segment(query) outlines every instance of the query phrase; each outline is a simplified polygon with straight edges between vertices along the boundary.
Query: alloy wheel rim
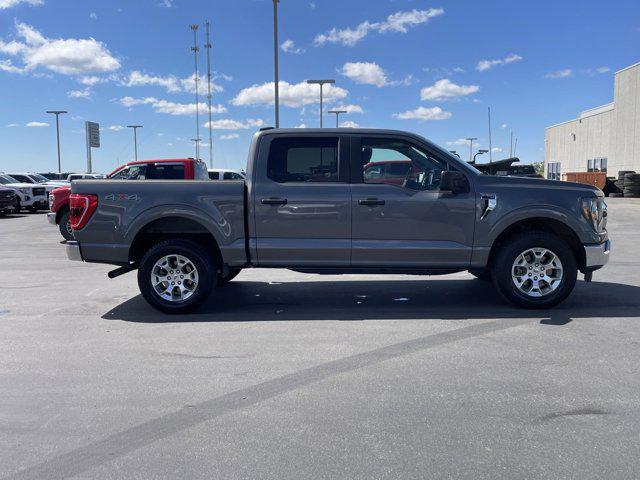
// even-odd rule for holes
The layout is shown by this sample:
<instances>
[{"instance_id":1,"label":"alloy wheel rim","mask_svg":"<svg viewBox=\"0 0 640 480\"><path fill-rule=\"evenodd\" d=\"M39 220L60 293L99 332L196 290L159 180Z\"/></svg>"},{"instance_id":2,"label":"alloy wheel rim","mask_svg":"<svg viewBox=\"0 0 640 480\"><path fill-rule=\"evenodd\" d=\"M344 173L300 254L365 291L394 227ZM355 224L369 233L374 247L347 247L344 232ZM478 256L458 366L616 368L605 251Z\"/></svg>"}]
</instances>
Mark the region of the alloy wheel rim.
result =
<instances>
[{"instance_id":1,"label":"alloy wheel rim","mask_svg":"<svg viewBox=\"0 0 640 480\"><path fill-rule=\"evenodd\" d=\"M511 271L513 283L520 292L529 297L536 298L547 296L556 291L562 282L563 274L563 266L558 256L552 251L546 248L540 247L533 247L522 252L518 255L513 263Z\"/></svg>"},{"instance_id":2,"label":"alloy wheel rim","mask_svg":"<svg viewBox=\"0 0 640 480\"><path fill-rule=\"evenodd\" d=\"M73 230L71 226L71 222L69 219L66 223L66 229L69 235L73 236Z\"/></svg>"},{"instance_id":3,"label":"alloy wheel rim","mask_svg":"<svg viewBox=\"0 0 640 480\"><path fill-rule=\"evenodd\" d=\"M162 257L156 261L151 271L151 283L155 293L163 299L172 303L185 301L191 297L196 291L198 284L198 272L193 262L183 255L171 254Z\"/></svg>"}]
</instances>

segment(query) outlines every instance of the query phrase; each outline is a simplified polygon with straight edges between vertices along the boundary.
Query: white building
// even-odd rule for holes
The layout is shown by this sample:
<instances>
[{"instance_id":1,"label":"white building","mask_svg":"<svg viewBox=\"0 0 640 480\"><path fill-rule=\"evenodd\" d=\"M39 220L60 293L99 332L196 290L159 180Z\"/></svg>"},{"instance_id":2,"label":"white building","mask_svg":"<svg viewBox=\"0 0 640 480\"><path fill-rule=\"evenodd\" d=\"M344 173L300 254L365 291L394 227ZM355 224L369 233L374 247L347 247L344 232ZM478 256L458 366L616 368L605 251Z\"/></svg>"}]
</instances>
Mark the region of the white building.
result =
<instances>
[{"instance_id":1,"label":"white building","mask_svg":"<svg viewBox=\"0 0 640 480\"><path fill-rule=\"evenodd\" d=\"M617 177L619 170L633 170L640 173L640 62L615 73L613 102L602 106L583 111L576 119L548 127L545 132L545 178L560 179L563 173L572 172L605 171L609 177Z\"/></svg>"}]
</instances>

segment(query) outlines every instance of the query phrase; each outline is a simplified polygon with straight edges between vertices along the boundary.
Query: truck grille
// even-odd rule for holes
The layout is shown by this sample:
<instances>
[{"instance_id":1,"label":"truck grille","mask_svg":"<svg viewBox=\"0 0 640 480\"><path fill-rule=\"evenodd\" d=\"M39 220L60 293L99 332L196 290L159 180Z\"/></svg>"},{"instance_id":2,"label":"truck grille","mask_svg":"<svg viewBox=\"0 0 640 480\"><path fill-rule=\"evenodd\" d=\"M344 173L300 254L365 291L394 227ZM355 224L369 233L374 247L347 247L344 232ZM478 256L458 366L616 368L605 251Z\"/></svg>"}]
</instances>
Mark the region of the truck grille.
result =
<instances>
[{"instance_id":1,"label":"truck grille","mask_svg":"<svg viewBox=\"0 0 640 480\"><path fill-rule=\"evenodd\" d=\"M2 190L4 191L0 191L0 198L3 202L3 203L7 201L12 202L15 200L15 192L14 192L10 190L6 191Z\"/></svg>"},{"instance_id":2,"label":"truck grille","mask_svg":"<svg viewBox=\"0 0 640 480\"><path fill-rule=\"evenodd\" d=\"M34 196L45 195L45 188L43 187L35 187L37 188L33 188L32 191Z\"/></svg>"}]
</instances>

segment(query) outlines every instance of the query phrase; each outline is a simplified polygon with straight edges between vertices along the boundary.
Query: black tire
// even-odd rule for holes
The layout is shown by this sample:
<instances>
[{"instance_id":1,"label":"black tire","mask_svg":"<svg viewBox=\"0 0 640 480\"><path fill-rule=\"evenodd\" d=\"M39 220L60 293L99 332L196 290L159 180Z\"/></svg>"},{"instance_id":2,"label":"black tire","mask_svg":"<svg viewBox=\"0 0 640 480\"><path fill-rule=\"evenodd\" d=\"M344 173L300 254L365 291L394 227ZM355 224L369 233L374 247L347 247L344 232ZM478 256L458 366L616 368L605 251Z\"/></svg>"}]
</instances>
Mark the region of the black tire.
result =
<instances>
[{"instance_id":1,"label":"black tire","mask_svg":"<svg viewBox=\"0 0 640 480\"><path fill-rule=\"evenodd\" d=\"M73 232L71 229L70 216L70 212L67 210L61 214L60 220L58 224L59 230L61 234L65 239L69 241L74 240Z\"/></svg>"},{"instance_id":2,"label":"black tire","mask_svg":"<svg viewBox=\"0 0 640 480\"><path fill-rule=\"evenodd\" d=\"M34 214L38 212L38 210L37 206L31 206L26 209L32 214Z\"/></svg>"},{"instance_id":3,"label":"black tire","mask_svg":"<svg viewBox=\"0 0 640 480\"><path fill-rule=\"evenodd\" d=\"M609 196L613 198L620 198L624 196L623 193L611 193Z\"/></svg>"},{"instance_id":4,"label":"black tire","mask_svg":"<svg viewBox=\"0 0 640 480\"><path fill-rule=\"evenodd\" d=\"M165 313L172 314L181 314L193 311L206 301L212 289L217 284L217 270L213 256L196 243L188 240L173 239L161 242L149 249L140 262L138 272L138 285L143 296L151 306ZM179 255L189 260L197 269L198 281L194 291L186 300L174 301L164 299L154 288L151 281L152 271L157 261L164 256Z\"/></svg>"},{"instance_id":5,"label":"black tire","mask_svg":"<svg viewBox=\"0 0 640 480\"><path fill-rule=\"evenodd\" d=\"M575 285L577 276L577 262L573 251L565 241L555 235L540 231L534 231L515 235L502 244L492 264L492 274L494 287L510 302L520 307L534 309L550 308L565 300L572 291ZM521 292L515 284L512 278L512 267L518 256L529 248L540 247L551 250L559 258L562 265L563 275L557 288L553 291L543 296L533 297Z\"/></svg>"},{"instance_id":6,"label":"black tire","mask_svg":"<svg viewBox=\"0 0 640 480\"><path fill-rule=\"evenodd\" d=\"M226 284L235 278L242 270L241 268L229 268L226 276L219 275L218 278L218 286L222 286Z\"/></svg>"},{"instance_id":7,"label":"black tire","mask_svg":"<svg viewBox=\"0 0 640 480\"><path fill-rule=\"evenodd\" d=\"M471 271L470 269L469 273L478 279L485 282L490 282L492 279L490 270L476 271Z\"/></svg>"}]
</instances>

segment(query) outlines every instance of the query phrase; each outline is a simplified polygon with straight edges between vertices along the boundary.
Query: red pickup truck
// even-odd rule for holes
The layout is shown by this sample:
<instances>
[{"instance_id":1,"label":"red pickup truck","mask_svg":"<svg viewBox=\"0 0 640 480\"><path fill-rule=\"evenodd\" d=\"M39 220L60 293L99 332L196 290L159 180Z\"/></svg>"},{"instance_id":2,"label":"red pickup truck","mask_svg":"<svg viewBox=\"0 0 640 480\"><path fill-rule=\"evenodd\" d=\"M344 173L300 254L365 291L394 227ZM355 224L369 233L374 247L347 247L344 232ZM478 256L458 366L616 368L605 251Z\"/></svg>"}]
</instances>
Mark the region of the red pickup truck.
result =
<instances>
[{"instance_id":1,"label":"red pickup truck","mask_svg":"<svg viewBox=\"0 0 640 480\"><path fill-rule=\"evenodd\" d=\"M209 180L207 168L204 162L190 158L185 159L169 159L134 161L122 165L108 175L107 178L121 180ZM49 196L50 212L47 216L49 223L58 226L61 234L67 240L74 240L70 219L69 199L71 192L71 186L65 186L53 190Z\"/></svg>"}]
</instances>

